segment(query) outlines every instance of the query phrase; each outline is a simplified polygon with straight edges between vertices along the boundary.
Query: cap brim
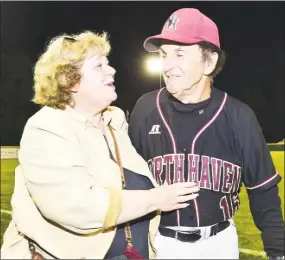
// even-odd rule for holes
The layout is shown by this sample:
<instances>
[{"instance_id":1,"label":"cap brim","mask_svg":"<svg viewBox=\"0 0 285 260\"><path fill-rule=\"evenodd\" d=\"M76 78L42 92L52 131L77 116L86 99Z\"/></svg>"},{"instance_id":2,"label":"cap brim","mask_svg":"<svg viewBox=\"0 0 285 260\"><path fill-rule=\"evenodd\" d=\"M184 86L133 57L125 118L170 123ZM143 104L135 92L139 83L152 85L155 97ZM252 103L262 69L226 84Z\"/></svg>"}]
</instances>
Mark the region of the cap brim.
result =
<instances>
[{"instance_id":1,"label":"cap brim","mask_svg":"<svg viewBox=\"0 0 285 260\"><path fill-rule=\"evenodd\" d=\"M152 36L148 38L145 40L143 45L146 51L150 52L154 52L158 51L161 45L163 40L171 41L176 43L185 44L195 44L201 42L201 39L193 38L194 37L189 37L182 39L180 35L177 37L176 37L173 35L170 36L166 35L160 34L158 35Z\"/></svg>"}]
</instances>

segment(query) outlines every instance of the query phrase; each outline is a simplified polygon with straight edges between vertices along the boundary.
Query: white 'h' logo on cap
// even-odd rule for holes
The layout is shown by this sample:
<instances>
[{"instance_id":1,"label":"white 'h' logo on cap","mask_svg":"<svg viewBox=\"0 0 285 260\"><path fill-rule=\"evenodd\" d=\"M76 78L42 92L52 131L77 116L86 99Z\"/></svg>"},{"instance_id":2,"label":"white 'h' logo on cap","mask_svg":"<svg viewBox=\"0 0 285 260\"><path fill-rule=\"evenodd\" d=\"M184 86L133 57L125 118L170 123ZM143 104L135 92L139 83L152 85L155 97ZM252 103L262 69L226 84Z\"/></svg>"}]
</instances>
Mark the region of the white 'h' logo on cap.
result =
<instances>
[{"instance_id":1,"label":"white 'h' logo on cap","mask_svg":"<svg viewBox=\"0 0 285 260\"><path fill-rule=\"evenodd\" d=\"M176 26L179 20L177 16L173 15L172 16L171 15L167 21L166 28L169 29L175 30L176 28Z\"/></svg>"}]
</instances>

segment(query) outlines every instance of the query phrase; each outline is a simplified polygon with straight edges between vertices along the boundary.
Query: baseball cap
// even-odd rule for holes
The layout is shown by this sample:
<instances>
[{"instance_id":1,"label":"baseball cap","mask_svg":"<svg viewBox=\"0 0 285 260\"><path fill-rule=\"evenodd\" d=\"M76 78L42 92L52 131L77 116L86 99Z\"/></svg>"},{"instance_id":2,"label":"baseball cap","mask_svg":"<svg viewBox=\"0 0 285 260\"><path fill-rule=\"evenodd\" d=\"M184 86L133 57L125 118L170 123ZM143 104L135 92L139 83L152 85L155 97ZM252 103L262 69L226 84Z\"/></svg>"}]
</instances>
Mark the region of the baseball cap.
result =
<instances>
[{"instance_id":1,"label":"baseball cap","mask_svg":"<svg viewBox=\"0 0 285 260\"><path fill-rule=\"evenodd\" d=\"M208 17L202 13L198 10L193 8L182 8L172 13L165 23L160 34L147 38L144 43L144 47L147 51L152 52L156 51L160 48L161 40L168 40L184 44L195 44L204 41L211 43L219 48L220 46L219 35L217 25Z\"/></svg>"}]
</instances>

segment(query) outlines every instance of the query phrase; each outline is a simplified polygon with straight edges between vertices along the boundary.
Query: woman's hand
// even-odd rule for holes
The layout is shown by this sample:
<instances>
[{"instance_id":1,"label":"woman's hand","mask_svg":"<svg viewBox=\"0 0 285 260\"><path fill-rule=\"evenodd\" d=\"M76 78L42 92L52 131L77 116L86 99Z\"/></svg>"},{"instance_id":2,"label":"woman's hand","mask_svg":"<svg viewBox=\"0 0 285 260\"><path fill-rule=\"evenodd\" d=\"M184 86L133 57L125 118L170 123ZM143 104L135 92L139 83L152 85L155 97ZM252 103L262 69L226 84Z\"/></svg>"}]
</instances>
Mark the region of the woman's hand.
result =
<instances>
[{"instance_id":1,"label":"woman's hand","mask_svg":"<svg viewBox=\"0 0 285 260\"><path fill-rule=\"evenodd\" d=\"M154 208L162 211L170 211L179 209L187 207L189 205L188 201L195 199L198 195L199 188L196 183L192 182L189 182L177 183L169 185L165 182L165 184L159 187L150 190L152 194L153 204Z\"/></svg>"}]
</instances>

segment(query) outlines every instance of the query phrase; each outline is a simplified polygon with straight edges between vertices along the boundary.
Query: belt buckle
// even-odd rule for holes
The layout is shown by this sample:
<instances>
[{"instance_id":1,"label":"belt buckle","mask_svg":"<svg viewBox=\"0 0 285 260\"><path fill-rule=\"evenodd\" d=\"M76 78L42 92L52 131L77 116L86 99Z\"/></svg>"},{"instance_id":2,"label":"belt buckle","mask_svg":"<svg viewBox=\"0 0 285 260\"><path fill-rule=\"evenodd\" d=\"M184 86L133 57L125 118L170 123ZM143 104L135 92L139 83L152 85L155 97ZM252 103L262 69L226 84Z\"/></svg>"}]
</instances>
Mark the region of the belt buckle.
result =
<instances>
[{"instance_id":1,"label":"belt buckle","mask_svg":"<svg viewBox=\"0 0 285 260\"><path fill-rule=\"evenodd\" d=\"M202 235L201 234L201 230L199 229L195 230L194 230L190 232L192 239L193 237L192 241L189 241L193 243L194 243L201 239Z\"/></svg>"},{"instance_id":2,"label":"belt buckle","mask_svg":"<svg viewBox=\"0 0 285 260\"><path fill-rule=\"evenodd\" d=\"M189 231L189 234L200 235L201 234L201 230L200 229L196 229L196 230Z\"/></svg>"},{"instance_id":3,"label":"belt buckle","mask_svg":"<svg viewBox=\"0 0 285 260\"><path fill-rule=\"evenodd\" d=\"M201 233L200 230L193 230L195 231L185 232L184 235L186 235L185 239L183 239L183 242L195 243L196 241L200 240L202 236L201 237ZM178 234L179 233L176 233L176 237Z\"/></svg>"}]
</instances>

